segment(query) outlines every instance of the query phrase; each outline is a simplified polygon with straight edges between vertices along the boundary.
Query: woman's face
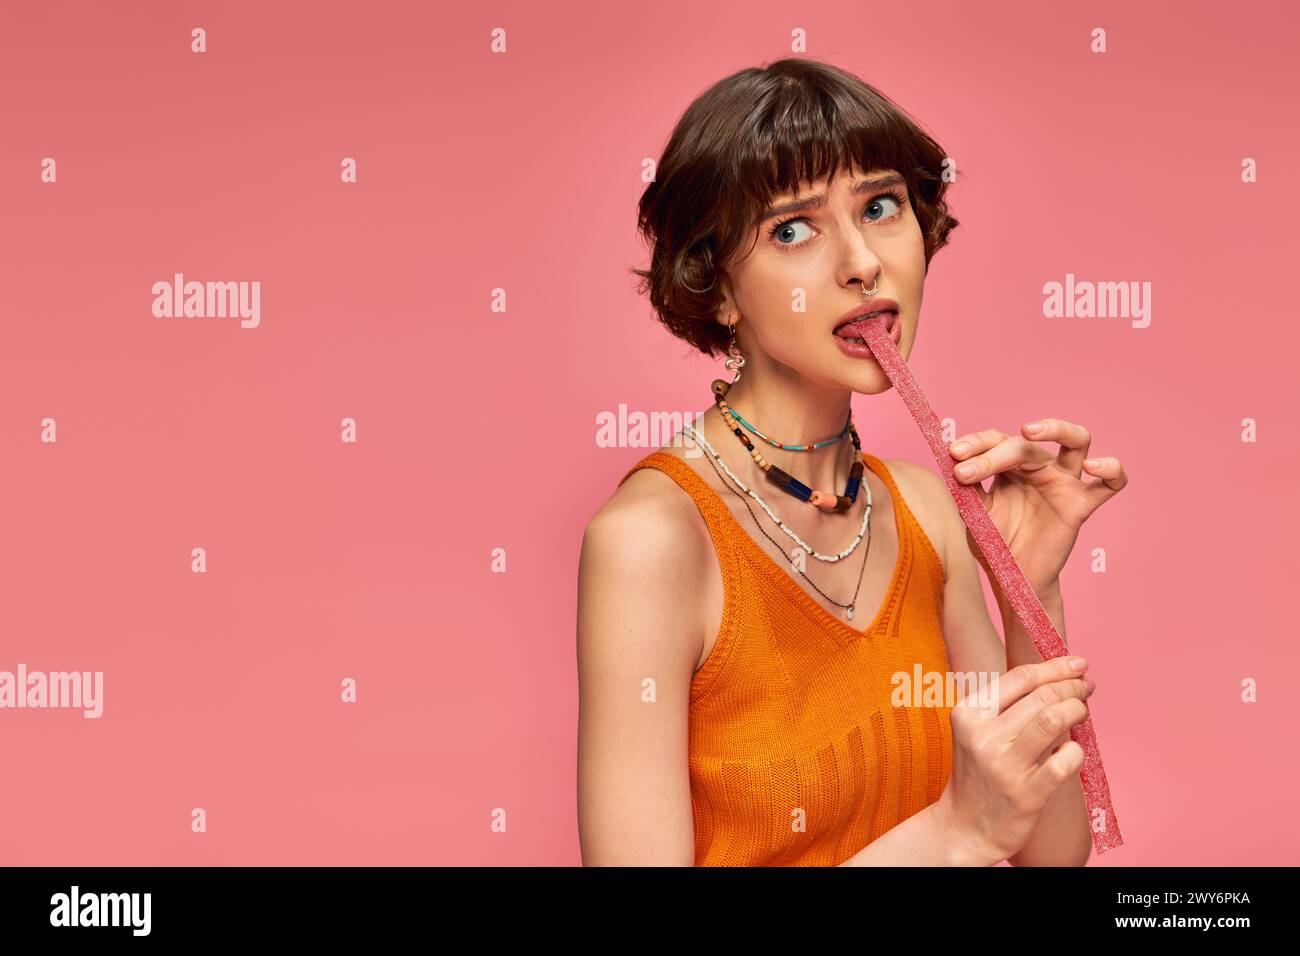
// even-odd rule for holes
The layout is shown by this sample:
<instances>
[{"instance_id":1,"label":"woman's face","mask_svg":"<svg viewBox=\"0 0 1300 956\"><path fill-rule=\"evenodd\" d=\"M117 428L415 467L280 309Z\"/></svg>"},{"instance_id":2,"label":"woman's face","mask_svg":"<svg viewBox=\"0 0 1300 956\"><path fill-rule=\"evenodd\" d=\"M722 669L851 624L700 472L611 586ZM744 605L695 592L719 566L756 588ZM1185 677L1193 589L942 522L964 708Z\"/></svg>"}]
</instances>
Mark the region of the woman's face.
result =
<instances>
[{"instance_id":1,"label":"woman's face","mask_svg":"<svg viewBox=\"0 0 1300 956\"><path fill-rule=\"evenodd\" d=\"M906 182L893 170L862 171L855 168L790 195L774 197L769 210L822 196L825 202L765 217L737 253L745 257L729 266L737 298L718 318L725 323L733 319L732 308L741 315L736 330L738 348L759 374L787 371L813 384L871 394L889 389L890 382L874 358L846 355L832 333L846 311L865 301L895 300L901 326L900 353L907 358L916 335L926 267L922 234L910 201ZM861 293L875 281L878 292L868 298Z\"/></svg>"}]
</instances>

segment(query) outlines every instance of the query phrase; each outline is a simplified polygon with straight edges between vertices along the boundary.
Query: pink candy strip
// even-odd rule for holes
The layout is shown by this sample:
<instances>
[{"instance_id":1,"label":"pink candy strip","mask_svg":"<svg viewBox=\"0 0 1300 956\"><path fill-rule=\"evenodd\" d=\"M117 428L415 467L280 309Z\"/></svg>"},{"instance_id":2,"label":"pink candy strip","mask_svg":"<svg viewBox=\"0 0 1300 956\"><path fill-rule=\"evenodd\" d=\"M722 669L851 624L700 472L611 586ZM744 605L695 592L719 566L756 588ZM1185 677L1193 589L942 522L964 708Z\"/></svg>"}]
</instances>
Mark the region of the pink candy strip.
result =
<instances>
[{"instance_id":1,"label":"pink candy strip","mask_svg":"<svg viewBox=\"0 0 1300 956\"><path fill-rule=\"evenodd\" d=\"M1002 590L1044 660L1069 653L1065 643L1022 572L974 488L958 482L952 471L954 460L942 438L940 422L887 331L884 322L875 317L853 323L858 335L863 338L917 423L932 452L964 522L979 547ZM1070 736L1085 752L1080 777L1092 827L1093 847L1098 854L1123 844L1090 715L1082 723L1071 727Z\"/></svg>"}]
</instances>

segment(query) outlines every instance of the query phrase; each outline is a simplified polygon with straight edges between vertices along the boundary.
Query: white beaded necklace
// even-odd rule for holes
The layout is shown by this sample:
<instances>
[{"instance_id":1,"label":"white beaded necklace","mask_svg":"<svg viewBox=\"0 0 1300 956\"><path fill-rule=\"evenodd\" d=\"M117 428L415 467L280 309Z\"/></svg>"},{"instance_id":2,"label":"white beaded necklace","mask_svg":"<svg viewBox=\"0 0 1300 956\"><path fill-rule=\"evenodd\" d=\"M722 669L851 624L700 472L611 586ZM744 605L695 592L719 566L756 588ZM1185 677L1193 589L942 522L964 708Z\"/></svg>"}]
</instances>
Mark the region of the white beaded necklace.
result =
<instances>
[{"instance_id":1,"label":"white beaded necklace","mask_svg":"<svg viewBox=\"0 0 1300 956\"><path fill-rule=\"evenodd\" d=\"M851 554L862 540L868 528L872 504L872 498L869 485L864 479L861 486L866 492L867 498L861 528L852 543L845 549L837 554L822 554L811 547L795 532L784 524L761 497L736 476L704 437L689 424L682 429L707 452L737 486L759 504L778 527L794 540L805 553L825 562L838 562Z\"/></svg>"}]
</instances>

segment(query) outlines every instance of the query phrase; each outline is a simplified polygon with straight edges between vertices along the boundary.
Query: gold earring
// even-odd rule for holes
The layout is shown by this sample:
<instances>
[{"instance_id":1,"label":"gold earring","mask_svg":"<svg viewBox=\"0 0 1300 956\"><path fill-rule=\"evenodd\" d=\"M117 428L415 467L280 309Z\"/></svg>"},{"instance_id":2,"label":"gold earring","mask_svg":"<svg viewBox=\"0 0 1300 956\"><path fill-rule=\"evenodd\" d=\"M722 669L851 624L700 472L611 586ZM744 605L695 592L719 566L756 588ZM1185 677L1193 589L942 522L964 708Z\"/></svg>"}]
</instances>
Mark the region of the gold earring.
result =
<instances>
[{"instance_id":1,"label":"gold earring","mask_svg":"<svg viewBox=\"0 0 1300 956\"><path fill-rule=\"evenodd\" d=\"M745 365L745 359L736 346L736 336L735 327L738 322L729 324L731 338L728 350L728 358L725 363L725 368L729 371L735 371L735 376L731 384L735 384L741 377L740 369Z\"/></svg>"}]
</instances>

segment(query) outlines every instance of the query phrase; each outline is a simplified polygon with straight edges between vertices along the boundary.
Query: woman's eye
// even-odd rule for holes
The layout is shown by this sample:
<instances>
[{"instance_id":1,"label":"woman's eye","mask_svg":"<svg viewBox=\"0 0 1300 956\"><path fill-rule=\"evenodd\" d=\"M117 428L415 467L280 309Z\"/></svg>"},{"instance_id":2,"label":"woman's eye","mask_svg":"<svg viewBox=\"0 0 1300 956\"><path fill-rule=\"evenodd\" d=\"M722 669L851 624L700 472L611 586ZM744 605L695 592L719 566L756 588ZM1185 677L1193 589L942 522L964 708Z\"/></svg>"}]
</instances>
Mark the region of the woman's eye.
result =
<instances>
[{"instance_id":1,"label":"woman's eye","mask_svg":"<svg viewBox=\"0 0 1300 956\"><path fill-rule=\"evenodd\" d=\"M771 228L769 235L776 244L791 248L800 246L811 239L811 235L800 237L798 228L811 229L807 221L801 218L794 218L782 222ZM894 219L901 212L903 200L891 194L876 196L866 206L864 212L869 222L879 222Z\"/></svg>"},{"instance_id":2,"label":"woman's eye","mask_svg":"<svg viewBox=\"0 0 1300 956\"><path fill-rule=\"evenodd\" d=\"M882 196L872 200L868 205L867 209L869 216L873 208L879 207L885 204L892 204L895 211L901 207L897 199L890 196ZM880 218L887 218L894 213L890 211L882 214Z\"/></svg>"},{"instance_id":3,"label":"woman's eye","mask_svg":"<svg viewBox=\"0 0 1300 956\"><path fill-rule=\"evenodd\" d=\"M798 244L800 240L797 235L792 235L792 233L797 233L797 226L808 228L807 223L802 220L792 220L778 226L773 234L779 244Z\"/></svg>"}]
</instances>

